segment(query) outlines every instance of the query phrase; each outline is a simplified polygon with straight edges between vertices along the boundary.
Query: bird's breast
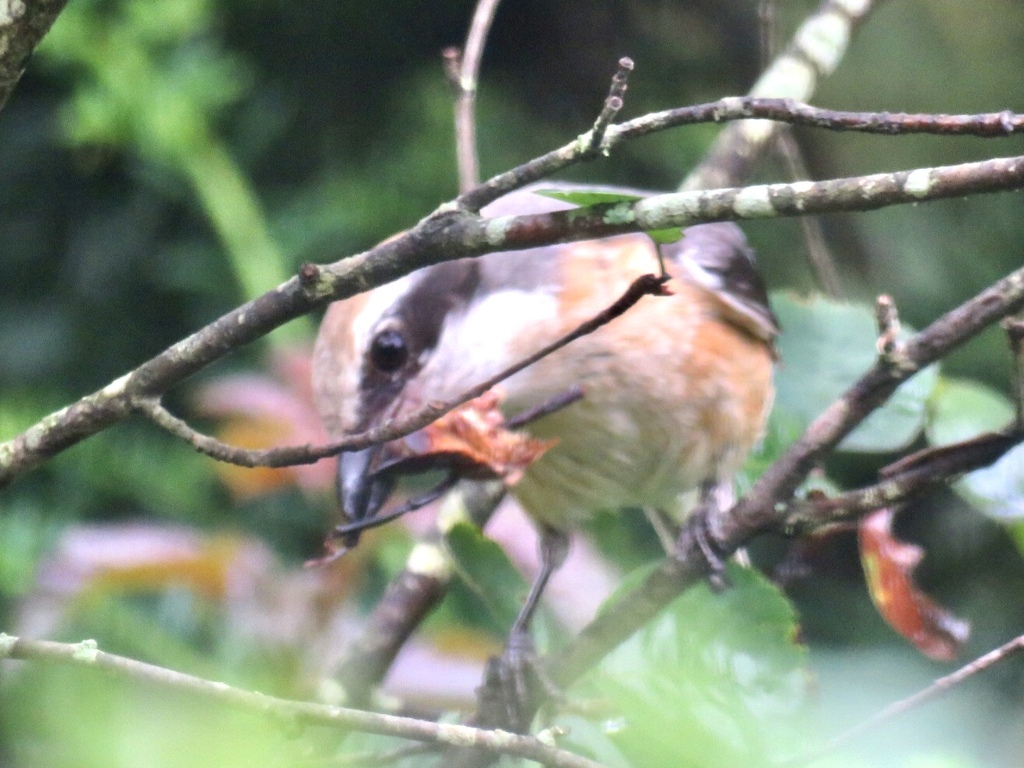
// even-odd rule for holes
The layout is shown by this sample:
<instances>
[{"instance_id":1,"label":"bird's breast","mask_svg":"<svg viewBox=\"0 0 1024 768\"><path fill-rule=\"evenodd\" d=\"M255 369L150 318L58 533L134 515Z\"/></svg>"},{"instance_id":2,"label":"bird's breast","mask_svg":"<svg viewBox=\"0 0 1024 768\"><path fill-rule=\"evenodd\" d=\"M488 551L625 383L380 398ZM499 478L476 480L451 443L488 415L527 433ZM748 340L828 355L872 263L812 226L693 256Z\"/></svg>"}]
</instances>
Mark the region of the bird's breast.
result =
<instances>
[{"instance_id":1,"label":"bird's breast","mask_svg":"<svg viewBox=\"0 0 1024 768\"><path fill-rule=\"evenodd\" d=\"M645 505L672 506L679 495L707 481L732 477L760 435L772 400L772 352L764 342L725 321L715 295L699 286L673 279L671 297L645 297L625 315L545 359L508 383L511 407L536 405L577 384L585 388L583 400L537 423L533 431L540 436L557 438L558 444L532 466L514 491L523 506L534 518L558 528L570 527L596 510ZM594 254L582 253L579 274L566 274L560 297L562 332L592 316L620 296L632 278L652 269L651 251L635 248L634 238L624 239L622 249L610 248L606 240Z\"/></svg>"}]
</instances>

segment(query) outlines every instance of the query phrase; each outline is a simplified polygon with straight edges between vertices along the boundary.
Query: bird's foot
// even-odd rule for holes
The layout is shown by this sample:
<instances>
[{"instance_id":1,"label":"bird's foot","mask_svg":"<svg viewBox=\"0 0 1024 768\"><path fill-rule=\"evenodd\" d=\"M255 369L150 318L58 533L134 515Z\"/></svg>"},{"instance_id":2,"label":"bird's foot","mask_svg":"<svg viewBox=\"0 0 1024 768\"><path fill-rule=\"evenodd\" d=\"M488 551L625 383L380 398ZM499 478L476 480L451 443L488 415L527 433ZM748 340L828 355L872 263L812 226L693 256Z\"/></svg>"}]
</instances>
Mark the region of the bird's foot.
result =
<instances>
[{"instance_id":1,"label":"bird's foot","mask_svg":"<svg viewBox=\"0 0 1024 768\"><path fill-rule=\"evenodd\" d=\"M687 521L680 534L676 550L677 556L682 557L691 550L690 542L694 542L705 563L709 586L717 593L723 592L731 586L726 567L728 555L724 551L711 530L709 516L704 510L697 510Z\"/></svg>"},{"instance_id":2,"label":"bird's foot","mask_svg":"<svg viewBox=\"0 0 1024 768\"><path fill-rule=\"evenodd\" d=\"M491 657L488 661L482 686L478 691L480 699L480 710L490 727L500 728L520 733L526 733L535 714L542 703L550 701L560 704L565 700L564 692L550 677L539 662L533 640L527 632L514 632L510 636L501 656Z\"/></svg>"}]
</instances>

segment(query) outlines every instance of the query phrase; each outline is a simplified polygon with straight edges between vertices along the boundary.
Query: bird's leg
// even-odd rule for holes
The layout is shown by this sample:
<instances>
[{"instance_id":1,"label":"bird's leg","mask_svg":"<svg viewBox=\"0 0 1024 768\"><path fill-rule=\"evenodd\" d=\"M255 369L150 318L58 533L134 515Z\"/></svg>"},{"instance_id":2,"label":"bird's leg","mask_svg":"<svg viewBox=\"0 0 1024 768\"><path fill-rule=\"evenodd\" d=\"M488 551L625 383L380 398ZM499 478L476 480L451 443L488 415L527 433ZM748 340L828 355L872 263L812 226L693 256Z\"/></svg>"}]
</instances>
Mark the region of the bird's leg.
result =
<instances>
[{"instance_id":1,"label":"bird's leg","mask_svg":"<svg viewBox=\"0 0 1024 768\"><path fill-rule=\"evenodd\" d=\"M677 553L687 552L687 538L692 537L707 565L709 583L713 590L722 591L729 586L726 570L726 558L717 542L712 526L713 517L731 506L734 496L731 484L724 481L706 481L701 488L699 503L690 516L680 535L677 548Z\"/></svg>"},{"instance_id":2,"label":"bird's leg","mask_svg":"<svg viewBox=\"0 0 1024 768\"><path fill-rule=\"evenodd\" d=\"M569 537L565 532L544 526L540 532L541 569L535 578L525 601L510 630L510 637L519 634L528 634L529 627L545 588L553 573L561 567L567 556L569 545Z\"/></svg>"},{"instance_id":3,"label":"bird's leg","mask_svg":"<svg viewBox=\"0 0 1024 768\"><path fill-rule=\"evenodd\" d=\"M489 677L498 682L504 698L508 725L511 730L524 732L529 725L527 713L533 712L533 694L538 685L549 694L557 692L557 688L537 666L533 641L529 631L533 617L539 605L540 599L553 573L563 564L568 552L569 538L565 532L545 527L540 532L541 569L534 580L524 603L511 627L503 654L489 673Z\"/></svg>"},{"instance_id":4,"label":"bird's leg","mask_svg":"<svg viewBox=\"0 0 1024 768\"><path fill-rule=\"evenodd\" d=\"M671 556L677 551L677 543L680 527L665 510L645 505L642 510L655 533L666 555Z\"/></svg>"}]
</instances>

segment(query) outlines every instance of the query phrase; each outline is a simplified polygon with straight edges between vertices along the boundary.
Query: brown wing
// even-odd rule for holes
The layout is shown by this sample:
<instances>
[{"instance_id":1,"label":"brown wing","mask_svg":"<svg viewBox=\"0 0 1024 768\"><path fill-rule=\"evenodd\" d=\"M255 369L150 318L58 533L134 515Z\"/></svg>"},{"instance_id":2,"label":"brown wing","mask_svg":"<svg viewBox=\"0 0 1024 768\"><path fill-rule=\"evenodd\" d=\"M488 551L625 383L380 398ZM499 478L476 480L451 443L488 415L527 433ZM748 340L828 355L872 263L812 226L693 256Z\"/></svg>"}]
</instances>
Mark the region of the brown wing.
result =
<instances>
[{"instance_id":1,"label":"brown wing","mask_svg":"<svg viewBox=\"0 0 1024 768\"><path fill-rule=\"evenodd\" d=\"M765 284L756 266L754 254L740 228L731 221L693 226L686 229L682 240L661 247L663 255L677 263L691 280L714 292L721 302L732 311L731 320L770 344L780 331L778 322L770 307Z\"/></svg>"}]
</instances>

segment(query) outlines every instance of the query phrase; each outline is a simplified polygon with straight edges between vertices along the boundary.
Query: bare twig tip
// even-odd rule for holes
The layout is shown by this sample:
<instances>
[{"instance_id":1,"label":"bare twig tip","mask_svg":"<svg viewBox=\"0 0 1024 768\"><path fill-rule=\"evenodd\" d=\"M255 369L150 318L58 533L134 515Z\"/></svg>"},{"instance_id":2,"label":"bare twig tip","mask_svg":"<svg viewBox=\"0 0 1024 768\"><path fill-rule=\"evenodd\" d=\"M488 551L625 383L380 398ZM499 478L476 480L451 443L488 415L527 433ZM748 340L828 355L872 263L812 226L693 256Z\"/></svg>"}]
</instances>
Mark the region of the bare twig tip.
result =
<instances>
[{"instance_id":1,"label":"bare twig tip","mask_svg":"<svg viewBox=\"0 0 1024 768\"><path fill-rule=\"evenodd\" d=\"M608 94L603 107L592 128L588 145L588 152L593 153L601 149L608 128L624 105L623 97L627 89L629 76L634 67L634 61L628 57L622 57L618 62L618 68L612 79Z\"/></svg>"},{"instance_id":2,"label":"bare twig tip","mask_svg":"<svg viewBox=\"0 0 1024 768\"><path fill-rule=\"evenodd\" d=\"M318 265L311 263L304 263L299 267L298 276L300 283L305 286L315 283L321 276L321 271Z\"/></svg>"},{"instance_id":3,"label":"bare twig tip","mask_svg":"<svg viewBox=\"0 0 1024 768\"><path fill-rule=\"evenodd\" d=\"M445 75L452 85L458 87L461 79L460 75L462 52L458 47L450 46L442 50L442 56Z\"/></svg>"},{"instance_id":4,"label":"bare twig tip","mask_svg":"<svg viewBox=\"0 0 1024 768\"><path fill-rule=\"evenodd\" d=\"M876 319L878 330L878 338L876 344L877 351L880 357L887 362L892 362L898 350L898 338L901 331L901 326L897 308L891 296L883 294L876 299Z\"/></svg>"}]
</instances>

